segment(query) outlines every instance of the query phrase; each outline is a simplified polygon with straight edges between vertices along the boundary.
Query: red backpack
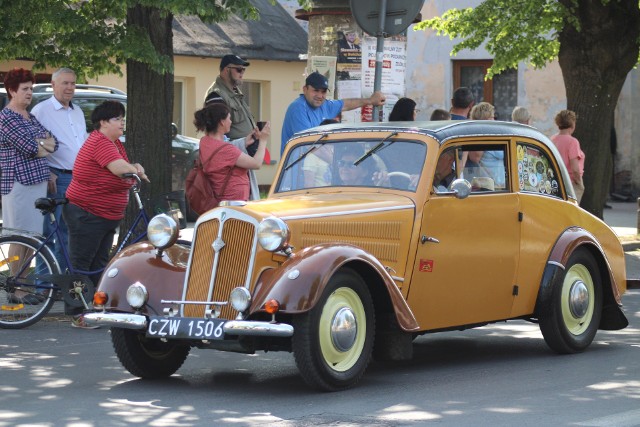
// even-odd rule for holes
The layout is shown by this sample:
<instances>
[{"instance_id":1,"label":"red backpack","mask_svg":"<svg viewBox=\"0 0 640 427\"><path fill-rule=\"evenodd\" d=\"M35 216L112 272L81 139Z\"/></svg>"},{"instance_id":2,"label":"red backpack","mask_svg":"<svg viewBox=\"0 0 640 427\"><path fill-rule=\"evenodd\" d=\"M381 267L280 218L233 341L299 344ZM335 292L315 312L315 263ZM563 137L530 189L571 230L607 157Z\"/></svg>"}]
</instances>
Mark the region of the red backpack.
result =
<instances>
[{"instance_id":1,"label":"red backpack","mask_svg":"<svg viewBox=\"0 0 640 427\"><path fill-rule=\"evenodd\" d=\"M224 148L224 144L214 150L205 163L202 163L200 154L194 161L194 165L187 175L185 183L185 197L191 209L199 215L218 206L220 202L219 198L215 193L213 186L206 174L204 168L207 164L220 149ZM226 188L233 170L231 166L219 194L223 194Z\"/></svg>"}]
</instances>

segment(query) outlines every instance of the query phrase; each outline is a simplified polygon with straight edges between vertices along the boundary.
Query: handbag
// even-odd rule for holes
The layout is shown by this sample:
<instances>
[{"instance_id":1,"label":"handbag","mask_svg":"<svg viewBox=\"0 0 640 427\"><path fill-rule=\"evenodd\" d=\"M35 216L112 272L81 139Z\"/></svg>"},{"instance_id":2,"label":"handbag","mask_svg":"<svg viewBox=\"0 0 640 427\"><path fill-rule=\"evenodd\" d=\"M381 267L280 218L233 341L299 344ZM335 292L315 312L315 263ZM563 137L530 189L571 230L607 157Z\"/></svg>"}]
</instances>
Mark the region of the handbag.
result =
<instances>
[{"instance_id":1,"label":"handbag","mask_svg":"<svg viewBox=\"0 0 640 427\"><path fill-rule=\"evenodd\" d=\"M219 198L215 193L213 187L204 170L205 167L217 152L225 147L222 145L214 150L205 163L202 163L201 154L194 161L194 165L187 175L185 183L185 197L192 211L199 215L218 206L220 202ZM231 167L224 181L220 194L223 195L232 173L234 167Z\"/></svg>"}]
</instances>

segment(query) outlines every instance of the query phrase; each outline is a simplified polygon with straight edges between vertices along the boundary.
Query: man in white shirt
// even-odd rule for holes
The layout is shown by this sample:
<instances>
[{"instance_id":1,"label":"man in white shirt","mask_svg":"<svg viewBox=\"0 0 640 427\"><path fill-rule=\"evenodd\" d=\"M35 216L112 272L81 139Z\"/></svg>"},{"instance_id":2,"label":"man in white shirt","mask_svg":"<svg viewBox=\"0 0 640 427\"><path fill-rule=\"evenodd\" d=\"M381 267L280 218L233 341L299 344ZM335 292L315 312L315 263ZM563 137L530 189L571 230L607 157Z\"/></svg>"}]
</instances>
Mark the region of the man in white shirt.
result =
<instances>
[{"instance_id":1,"label":"man in white shirt","mask_svg":"<svg viewBox=\"0 0 640 427\"><path fill-rule=\"evenodd\" d=\"M87 137L85 117L80 107L71 103L76 87L76 73L70 68L61 68L53 73L51 82L53 91L53 96L35 106L31 112L45 128L49 130L59 141L59 147L57 151L47 156L51 174L48 185L48 197L64 197L72 177L72 170L77 154ZM62 206L58 206L55 216L63 236L63 242L54 242L54 253L63 270L67 267L62 251L62 244L68 247L67 227L62 217ZM52 231L48 216L44 216L44 232L46 236Z\"/></svg>"}]
</instances>

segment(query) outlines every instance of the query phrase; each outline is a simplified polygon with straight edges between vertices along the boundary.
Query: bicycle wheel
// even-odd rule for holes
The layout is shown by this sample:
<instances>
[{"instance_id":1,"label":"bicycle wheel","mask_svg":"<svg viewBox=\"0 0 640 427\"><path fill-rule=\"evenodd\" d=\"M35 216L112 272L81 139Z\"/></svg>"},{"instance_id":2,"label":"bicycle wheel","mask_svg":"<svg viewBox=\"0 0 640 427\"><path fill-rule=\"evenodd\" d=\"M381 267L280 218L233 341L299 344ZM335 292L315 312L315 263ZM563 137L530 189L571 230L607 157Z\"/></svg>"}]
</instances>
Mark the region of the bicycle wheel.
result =
<instances>
[{"instance_id":1,"label":"bicycle wheel","mask_svg":"<svg viewBox=\"0 0 640 427\"><path fill-rule=\"evenodd\" d=\"M40 243L35 239L23 236L6 236L0 238L0 328L11 329L17 329L26 327L35 323L48 313L54 303L54 288L50 282L45 282L41 275L59 274L59 270L49 249L44 246L40 251L36 252Z\"/></svg>"}]
</instances>

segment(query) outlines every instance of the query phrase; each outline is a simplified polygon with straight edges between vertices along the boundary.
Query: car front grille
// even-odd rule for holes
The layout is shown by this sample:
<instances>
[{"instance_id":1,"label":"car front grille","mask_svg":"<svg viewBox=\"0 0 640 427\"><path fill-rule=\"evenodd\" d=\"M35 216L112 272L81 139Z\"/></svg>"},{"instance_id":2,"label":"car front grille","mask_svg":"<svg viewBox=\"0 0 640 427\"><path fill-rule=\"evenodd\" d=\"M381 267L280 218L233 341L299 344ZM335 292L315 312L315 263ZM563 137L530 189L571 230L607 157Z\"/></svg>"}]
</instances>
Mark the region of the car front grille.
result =
<instances>
[{"instance_id":1,"label":"car front grille","mask_svg":"<svg viewBox=\"0 0 640 427\"><path fill-rule=\"evenodd\" d=\"M238 213L232 210L223 209L215 211L214 217L198 224L194 231L193 252L191 256L184 295L184 300L202 302L227 302L231 291L236 287L243 286L248 289L253 268L253 261L256 248L256 221L252 218ZM183 315L189 317L204 317L207 306L186 303L183 307ZM229 319L235 319L238 313L229 305L221 306L220 318Z\"/></svg>"}]
</instances>

